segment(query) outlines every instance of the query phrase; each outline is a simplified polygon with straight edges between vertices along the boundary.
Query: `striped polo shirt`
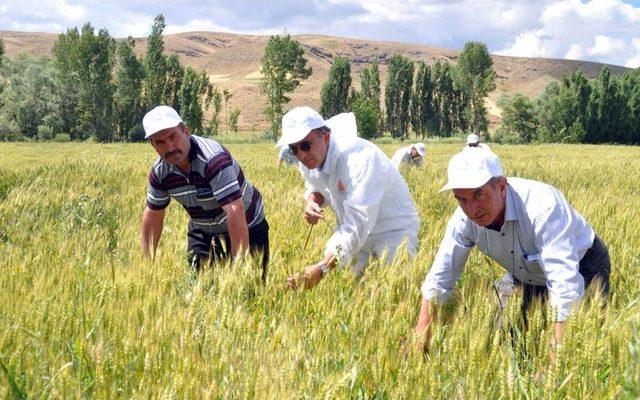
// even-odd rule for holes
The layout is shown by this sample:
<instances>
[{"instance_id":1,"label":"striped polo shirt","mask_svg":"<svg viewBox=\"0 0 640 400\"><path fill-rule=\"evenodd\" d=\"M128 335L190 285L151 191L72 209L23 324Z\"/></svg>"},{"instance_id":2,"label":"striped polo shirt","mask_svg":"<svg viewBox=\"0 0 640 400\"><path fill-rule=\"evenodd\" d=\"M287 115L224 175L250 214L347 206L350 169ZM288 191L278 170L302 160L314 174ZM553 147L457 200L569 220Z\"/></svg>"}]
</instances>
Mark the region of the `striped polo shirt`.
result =
<instances>
[{"instance_id":1,"label":"striped polo shirt","mask_svg":"<svg viewBox=\"0 0 640 400\"><path fill-rule=\"evenodd\" d=\"M189 154L189 170L187 175L177 166L166 162L159 157L154 164L150 172L147 194L147 205L150 209L159 210L166 208L172 198L179 202L186 210L195 226L211 234L228 232L226 214L221 207L242 197L248 228L250 228L260 223L264 218L262 198L260 192L246 179L240 166L225 147L215 141L190 134L191 148Z\"/></svg>"}]
</instances>

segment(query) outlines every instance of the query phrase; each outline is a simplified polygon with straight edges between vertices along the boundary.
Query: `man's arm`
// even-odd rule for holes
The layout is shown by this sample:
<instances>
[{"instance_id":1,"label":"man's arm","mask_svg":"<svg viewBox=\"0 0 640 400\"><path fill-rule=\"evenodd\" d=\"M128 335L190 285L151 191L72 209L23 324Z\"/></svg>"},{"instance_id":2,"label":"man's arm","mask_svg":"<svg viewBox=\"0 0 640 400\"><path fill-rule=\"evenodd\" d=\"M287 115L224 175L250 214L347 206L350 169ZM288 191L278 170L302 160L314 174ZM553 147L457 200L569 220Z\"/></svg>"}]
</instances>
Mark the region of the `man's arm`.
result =
<instances>
[{"instance_id":1,"label":"man's arm","mask_svg":"<svg viewBox=\"0 0 640 400\"><path fill-rule=\"evenodd\" d=\"M141 245L144 258L155 257L155 251L158 245L163 228L163 224L165 212L165 209L157 210L153 210L147 206L144 211L142 216L141 233Z\"/></svg>"},{"instance_id":2,"label":"man's arm","mask_svg":"<svg viewBox=\"0 0 640 400\"><path fill-rule=\"evenodd\" d=\"M436 305L423 298L420 311L415 329L415 333L417 340L418 347L421 351L428 352L431 334L431 327L432 323L437 317L438 309Z\"/></svg>"},{"instance_id":3,"label":"man's arm","mask_svg":"<svg viewBox=\"0 0 640 400\"><path fill-rule=\"evenodd\" d=\"M324 197L321 193L317 192L312 192L308 197L304 213L304 217L307 222L312 225L316 224L319 220L323 218L323 210L321 207L325 201Z\"/></svg>"},{"instance_id":4,"label":"man's arm","mask_svg":"<svg viewBox=\"0 0 640 400\"><path fill-rule=\"evenodd\" d=\"M231 255L235 258L239 251L249 249L249 236L247 223L242 198L240 198L222 206L223 211L227 214L227 224L231 245Z\"/></svg>"}]
</instances>

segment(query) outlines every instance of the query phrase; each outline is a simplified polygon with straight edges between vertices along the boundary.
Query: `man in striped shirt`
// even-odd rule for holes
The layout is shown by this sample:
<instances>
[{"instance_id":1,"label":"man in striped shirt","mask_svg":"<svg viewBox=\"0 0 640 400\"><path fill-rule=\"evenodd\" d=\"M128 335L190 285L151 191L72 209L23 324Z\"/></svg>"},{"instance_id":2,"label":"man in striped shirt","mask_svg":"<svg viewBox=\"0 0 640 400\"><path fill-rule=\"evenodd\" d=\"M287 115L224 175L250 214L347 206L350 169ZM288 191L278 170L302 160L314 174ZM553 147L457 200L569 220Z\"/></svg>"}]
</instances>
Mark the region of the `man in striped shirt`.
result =
<instances>
[{"instance_id":1,"label":"man in striped shirt","mask_svg":"<svg viewBox=\"0 0 640 400\"><path fill-rule=\"evenodd\" d=\"M159 155L150 172L147 195L147 204L142 217L142 235L141 242L143 255L147 257L154 254L162 232L165 210L172 198L179 202L190 216L188 228L188 246L189 262L196 271L200 270L201 263L237 256L243 249L262 253L262 277L265 281L269 253L268 224L264 215L261 194L245 178L240 166L225 147L213 140L191 135L175 110L167 106L158 106L145 115L143 122L146 137Z\"/></svg>"}]
</instances>

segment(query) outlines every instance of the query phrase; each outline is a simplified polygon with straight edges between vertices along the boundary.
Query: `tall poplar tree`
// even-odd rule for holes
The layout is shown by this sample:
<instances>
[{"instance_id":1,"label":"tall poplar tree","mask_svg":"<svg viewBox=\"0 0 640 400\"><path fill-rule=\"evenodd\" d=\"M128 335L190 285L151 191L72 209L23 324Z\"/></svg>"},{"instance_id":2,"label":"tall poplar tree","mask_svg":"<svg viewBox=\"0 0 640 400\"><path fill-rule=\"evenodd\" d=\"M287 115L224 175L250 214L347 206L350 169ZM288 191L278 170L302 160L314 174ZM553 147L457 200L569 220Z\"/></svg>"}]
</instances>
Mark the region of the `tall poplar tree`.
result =
<instances>
[{"instance_id":1,"label":"tall poplar tree","mask_svg":"<svg viewBox=\"0 0 640 400\"><path fill-rule=\"evenodd\" d=\"M135 126L139 126L142 116L142 87L144 76L144 69L143 65L134 52L135 40L130 36L118 45L117 52L117 60L114 73L115 92L114 97L114 104L115 124L118 135L121 140L130 140Z\"/></svg>"},{"instance_id":2,"label":"tall poplar tree","mask_svg":"<svg viewBox=\"0 0 640 400\"><path fill-rule=\"evenodd\" d=\"M352 81L351 76L350 63L348 59L343 57L336 57L333 62L328 75L327 79L323 85L321 91L321 102L320 113L323 117L328 118L340 113L348 111L348 107L347 102Z\"/></svg>"},{"instance_id":3,"label":"tall poplar tree","mask_svg":"<svg viewBox=\"0 0 640 400\"><path fill-rule=\"evenodd\" d=\"M166 62L164 54L164 43L162 35L166 26L164 15L160 14L155 17L151 32L148 38L148 42L145 59L146 72L145 81L145 95L146 105L148 109L164 103L165 98Z\"/></svg>"},{"instance_id":4,"label":"tall poplar tree","mask_svg":"<svg viewBox=\"0 0 640 400\"><path fill-rule=\"evenodd\" d=\"M458 63L455 72L455 78L456 86L461 89L469 100L468 121L474 132L478 134L487 131L488 125L487 112L484 103L488 93L495 89L495 73L493 69L493 63L485 44L481 42L467 42L463 50L458 59Z\"/></svg>"},{"instance_id":5,"label":"tall poplar tree","mask_svg":"<svg viewBox=\"0 0 640 400\"><path fill-rule=\"evenodd\" d=\"M400 137L407 138L410 121L410 101L412 92L414 65L413 61L401 55L394 55L389 59L388 68L388 75L385 93L385 101L387 117L387 126L393 137Z\"/></svg>"}]
</instances>

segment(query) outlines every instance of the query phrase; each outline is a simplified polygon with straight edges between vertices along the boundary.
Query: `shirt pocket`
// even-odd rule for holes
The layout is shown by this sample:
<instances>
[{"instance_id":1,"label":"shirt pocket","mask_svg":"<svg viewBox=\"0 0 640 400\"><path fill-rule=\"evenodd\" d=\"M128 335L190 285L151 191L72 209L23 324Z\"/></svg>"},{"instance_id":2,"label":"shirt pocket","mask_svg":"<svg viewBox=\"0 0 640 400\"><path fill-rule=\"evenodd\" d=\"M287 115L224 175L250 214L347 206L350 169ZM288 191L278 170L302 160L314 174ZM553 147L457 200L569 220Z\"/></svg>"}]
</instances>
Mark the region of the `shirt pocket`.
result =
<instances>
[{"instance_id":1,"label":"shirt pocket","mask_svg":"<svg viewBox=\"0 0 640 400\"><path fill-rule=\"evenodd\" d=\"M540 254L536 253L537 254L529 254L522 252L522 263L525 267L528 273L531 275L539 276L544 274L541 267L539 262L540 260Z\"/></svg>"},{"instance_id":2,"label":"shirt pocket","mask_svg":"<svg viewBox=\"0 0 640 400\"><path fill-rule=\"evenodd\" d=\"M199 205L204 208L210 209L215 202L215 198L212 189L209 187L199 187L197 189L196 198Z\"/></svg>"}]
</instances>

